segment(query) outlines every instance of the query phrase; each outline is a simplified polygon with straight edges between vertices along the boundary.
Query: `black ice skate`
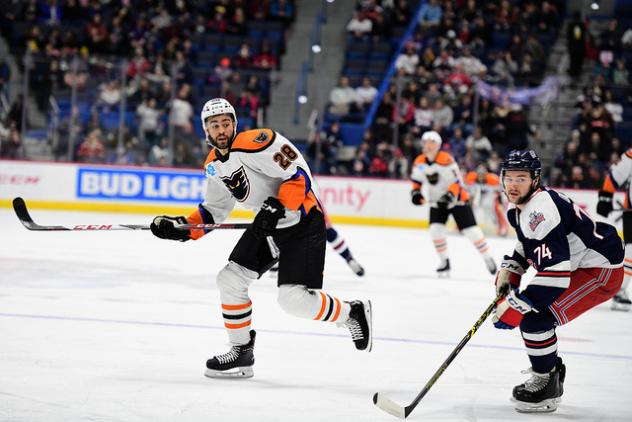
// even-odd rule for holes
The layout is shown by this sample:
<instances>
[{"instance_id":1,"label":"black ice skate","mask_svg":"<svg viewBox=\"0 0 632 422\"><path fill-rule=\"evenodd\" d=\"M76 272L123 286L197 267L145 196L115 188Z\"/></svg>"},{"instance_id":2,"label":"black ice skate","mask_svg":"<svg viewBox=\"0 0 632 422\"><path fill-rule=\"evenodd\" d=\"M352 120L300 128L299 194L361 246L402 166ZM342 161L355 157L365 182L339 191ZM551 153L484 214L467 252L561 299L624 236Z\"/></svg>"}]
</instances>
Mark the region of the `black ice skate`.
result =
<instances>
[{"instance_id":1,"label":"black ice skate","mask_svg":"<svg viewBox=\"0 0 632 422\"><path fill-rule=\"evenodd\" d=\"M513 400L516 404L515 410L521 413L541 413L554 412L561 401L561 397L563 393L563 385L565 378L565 366L562 361L559 357L555 367L551 372L544 374L535 373L530 368L527 372L532 372L532 377L523 384L514 387L513 392Z\"/></svg>"},{"instance_id":2,"label":"black ice skate","mask_svg":"<svg viewBox=\"0 0 632 422\"><path fill-rule=\"evenodd\" d=\"M497 271L497 267L495 262L493 258L491 257L486 257L484 258L486 266L491 275L496 275Z\"/></svg>"},{"instance_id":3,"label":"black ice skate","mask_svg":"<svg viewBox=\"0 0 632 422\"><path fill-rule=\"evenodd\" d=\"M357 275L361 277L365 274L364 268L353 258L347 261L347 262L349 266L354 272Z\"/></svg>"},{"instance_id":4,"label":"black ice skate","mask_svg":"<svg viewBox=\"0 0 632 422\"><path fill-rule=\"evenodd\" d=\"M449 277L450 273L450 263L449 259L445 259L444 261L443 259L440 265L436 270L439 277Z\"/></svg>"},{"instance_id":5,"label":"black ice skate","mask_svg":"<svg viewBox=\"0 0 632 422\"><path fill-rule=\"evenodd\" d=\"M622 288L617 293L612 299L612 310L617 310L626 312L630 310L630 305L631 307L632 302L629 297L626 290Z\"/></svg>"},{"instance_id":6,"label":"black ice skate","mask_svg":"<svg viewBox=\"0 0 632 422\"><path fill-rule=\"evenodd\" d=\"M206 362L207 369L204 375L211 378L249 378L253 376L254 354L254 347L256 332L252 329L250 332L250 343L243 345L234 345L227 353L213 357Z\"/></svg>"},{"instance_id":7,"label":"black ice skate","mask_svg":"<svg viewBox=\"0 0 632 422\"><path fill-rule=\"evenodd\" d=\"M347 321L336 324L340 327L344 326L349 329L352 339L355 343L355 347L359 350L365 350L370 353L372 346L372 306L370 300L364 302L357 300L349 302L351 309Z\"/></svg>"}]
</instances>

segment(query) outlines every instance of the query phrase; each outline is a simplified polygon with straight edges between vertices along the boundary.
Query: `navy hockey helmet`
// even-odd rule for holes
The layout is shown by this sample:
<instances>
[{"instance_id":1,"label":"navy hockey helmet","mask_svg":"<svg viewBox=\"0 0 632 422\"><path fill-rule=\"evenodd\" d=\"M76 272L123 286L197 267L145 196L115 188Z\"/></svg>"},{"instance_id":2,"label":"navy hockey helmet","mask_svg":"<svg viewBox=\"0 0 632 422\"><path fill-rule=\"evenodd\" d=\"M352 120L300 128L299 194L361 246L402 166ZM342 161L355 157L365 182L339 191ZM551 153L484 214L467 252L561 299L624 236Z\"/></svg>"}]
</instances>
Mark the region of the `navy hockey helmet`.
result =
<instances>
[{"instance_id":1,"label":"navy hockey helmet","mask_svg":"<svg viewBox=\"0 0 632 422\"><path fill-rule=\"evenodd\" d=\"M501 165L501 174L502 176L506 170L520 170L529 171L533 179L540 178L542 167L541 162L534 150L512 150L507 155Z\"/></svg>"}]
</instances>

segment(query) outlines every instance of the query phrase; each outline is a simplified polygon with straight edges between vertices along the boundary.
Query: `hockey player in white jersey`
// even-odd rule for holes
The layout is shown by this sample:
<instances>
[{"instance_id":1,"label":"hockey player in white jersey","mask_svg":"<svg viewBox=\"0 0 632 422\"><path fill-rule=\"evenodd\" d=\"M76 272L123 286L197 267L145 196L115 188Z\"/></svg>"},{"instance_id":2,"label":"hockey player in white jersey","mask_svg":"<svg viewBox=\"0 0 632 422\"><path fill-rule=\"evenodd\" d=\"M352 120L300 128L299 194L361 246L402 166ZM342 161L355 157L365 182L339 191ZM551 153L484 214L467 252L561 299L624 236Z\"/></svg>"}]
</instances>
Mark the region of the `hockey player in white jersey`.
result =
<instances>
[{"instance_id":1,"label":"hockey player in white jersey","mask_svg":"<svg viewBox=\"0 0 632 422\"><path fill-rule=\"evenodd\" d=\"M625 188L627 193L625 198L624 209L622 217L623 227L623 236L625 247L624 272L625 276L621 289L613 298L612 309L619 310L628 311L632 303L628 295L627 290L632 274L632 211L630 201L630 196L632 192L632 149L628 149L621 157L620 161L611 166L604 180L602 188L599 192L598 202L596 212L606 218L613 210L613 196L615 191L620 188Z\"/></svg>"},{"instance_id":2,"label":"hockey player in white jersey","mask_svg":"<svg viewBox=\"0 0 632 422\"><path fill-rule=\"evenodd\" d=\"M614 226L593 221L589 215L570 199L562 194L540 185L541 163L534 151L511 151L502 163L501 178L505 195L514 207L507 211L508 221L517 233L518 241L511 256L506 254L496 278L497 294L510 286L510 293L497 303L493 319L494 327L501 329L512 329L519 326L531 365L531 378L513 389L513 398L518 412L555 412L564 390L566 368L557 352L556 327L566 324L593 307L610 299L620 288L623 278L623 246ZM536 274L523 291L519 290L521 278L530 266L534 267Z\"/></svg>"},{"instance_id":3,"label":"hockey player in white jersey","mask_svg":"<svg viewBox=\"0 0 632 422\"><path fill-rule=\"evenodd\" d=\"M483 258L487 269L492 274L496 274L496 265L493 258L490 254L486 238L477 223L470 204L470 196L464 186L458 165L449 153L441 150L442 139L436 131L427 131L422 136L422 144L423 152L415 159L410 178L412 183L411 200L414 205L422 205L426 203L430 204L430 222L429 231L437 253L440 258L440 264L436 272L441 276L449 274L450 268L445 225L449 216L453 216L458 228L475 246ZM428 189L428 199L421 192L422 185L426 185Z\"/></svg>"},{"instance_id":4,"label":"hockey player in white jersey","mask_svg":"<svg viewBox=\"0 0 632 422\"><path fill-rule=\"evenodd\" d=\"M253 223L242 235L230 255L228 264L218 273L217 282L220 293L224 323L232 346L227 353L215 356L207 361L205 375L209 377L253 377L255 331L251 329L252 303L248 294L249 285L278 261L279 265L278 286L278 302L283 310L294 316L332 323L348 328L357 349L370 351L372 346L370 301L344 301L335 296L322 291L326 241L325 220L317 197L312 189L313 179L307 164L293 144L280 134L270 129L258 129L237 133L237 118L233 106L223 98L208 100L201 112L201 120L211 149L204 167L207 178L207 189L204 201L187 217L157 216L151 225L152 233L161 238L182 241L200 238L208 232L201 230L182 231L175 228L174 223L219 223L225 220L237 202L256 211Z\"/></svg>"}]
</instances>

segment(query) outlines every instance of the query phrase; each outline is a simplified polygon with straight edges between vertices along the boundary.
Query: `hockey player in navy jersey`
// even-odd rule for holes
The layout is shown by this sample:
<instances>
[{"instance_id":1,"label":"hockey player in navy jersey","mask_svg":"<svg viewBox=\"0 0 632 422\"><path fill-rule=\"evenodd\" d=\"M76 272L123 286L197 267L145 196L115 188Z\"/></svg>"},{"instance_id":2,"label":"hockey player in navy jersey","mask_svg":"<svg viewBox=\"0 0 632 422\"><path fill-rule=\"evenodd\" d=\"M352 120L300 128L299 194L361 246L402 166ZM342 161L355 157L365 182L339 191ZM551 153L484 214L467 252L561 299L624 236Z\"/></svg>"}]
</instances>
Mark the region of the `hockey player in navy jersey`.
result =
<instances>
[{"instance_id":1,"label":"hockey player in navy jersey","mask_svg":"<svg viewBox=\"0 0 632 422\"><path fill-rule=\"evenodd\" d=\"M231 345L227 353L216 355L207 361L205 375L212 378L253 376L255 333L251 326L253 307L249 294L249 286L278 261L279 267L277 300L282 309L293 316L332 323L348 329L357 349L370 351L372 346L371 325L371 301L345 301L322 291L326 241L325 217L313 185L313 180L309 167L294 145L282 135L270 129L255 129L237 133L237 117L233 106L223 98L214 98L204 104L200 118L211 150L204 165L207 181L207 188L204 200L189 216L157 216L150 226L153 234L159 238L181 241L196 240L207 234L210 230L179 230L174 225L178 223L219 223L225 220L237 202L257 212L252 224L242 235L228 258L229 262L216 276L221 300L221 312Z\"/></svg>"},{"instance_id":2,"label":"hockey player in navy jersey","mask_svg":"<svg viewBox=\"0 0 632 422\"><path fill-rule=\"evenodd\" d=\"M508 220L517 233L518 241L511 256L505 256L496 278L497 293L510 286L509 294L497 303L493 321L496 328L509 330L519 326L531 364L531 378L513 389L513 399L516 403L516 410L523 412L551 412L556 410L562 395L566 369L557 353L556 327L567 323L593 307L612 298L622 285L624 251L622 242L613 226L592 220L590 216L569 198L554 190L543 187L540 182L541 163L534 151L510 151L500 168L504 194L515 207L508 211ZM526 288L519 290L520 279L530 265L537 272Z\"/></svg>"}]
</instances>

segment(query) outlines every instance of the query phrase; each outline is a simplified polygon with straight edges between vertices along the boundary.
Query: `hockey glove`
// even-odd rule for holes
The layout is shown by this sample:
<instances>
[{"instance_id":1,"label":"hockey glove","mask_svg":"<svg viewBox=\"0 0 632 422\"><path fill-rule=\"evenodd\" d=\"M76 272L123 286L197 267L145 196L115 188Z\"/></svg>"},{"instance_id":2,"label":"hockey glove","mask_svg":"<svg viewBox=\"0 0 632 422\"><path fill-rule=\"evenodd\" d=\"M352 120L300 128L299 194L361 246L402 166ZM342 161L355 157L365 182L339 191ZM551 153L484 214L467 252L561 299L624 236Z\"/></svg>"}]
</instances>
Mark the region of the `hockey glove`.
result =
<instances>
[{"instance_id":1,"label":"hockey glove","mask_svg":"<svg viewBox=\"0 0 632 422\"><path fill-rule=\"evenodd\" d=\"M518 289L514 289L505 297L497 302L495 313L492 319L495 328L502 329L512 329L520 325L524 315L532 310L535 311L532 306L532 302L523 295L518 293Z\"/></svg>"},{"instance_id":2,"label":"hockey glove","mask_svg":"<svg viewBox=\"0 0 632 422\"><path fill-rule=\"evenodd\" d=\"M180 241L184 242L190 239L190 230L182 230L175 228L175 224L186 224L188 223L187 219L183 216L172 217L166 216L156 216L150 226L152 233L156 236L162 239L167 239Z\"/></svg>"},{"instance_id":3,"label":"hockey glove","mask_svg":"<svg viewBox=\"0 0 632 422\"><path fill-rule=\"evenodd\" d=\"M613 208L613 203L612 205L613 197L613 193L601 190L598 195L598 202L596 210L598 214L604 217L608 217L608 215L612 212Z\"/></svg>"},{"instance_id":4,"label":"hockey glove","mask_svg":"<svg viewBox=\"0 0 632 422\"><path fill-rule=\"evenodd\" d=\"M437 200L437 205L441 207L450 208L454 207L455 204L456 206L456 198L454 194L449 191Z\"/></svg>"},{"instance_id":5,"label":"hockey glove","mask_svg":"<svg viewBox=\"0 0 632 422\"><path fill-rule=\"evenodd\" d=\"M411 190L411 202L415 205L423 205L426 201L424 197L419 189L415 189Z\"/></svg>"},{"instance_id":6,"label":"hockey glove","mask_svg":"<svg viewBox=\"0 0 632 422\"><path fill-rule=\"evenodd\" d=\"M277 198L273 197L268 197L263 203L253 222L252 226L255 233L262 237L270 235L274 230L279 220L285 216L285 208Z\"/></svg>"},{"instance_id":7,"label":"hockey glove","mask_svg":"<svg viewBox=\"0 0 632 422\"><path fill-rule=\"evenodd\" d=\"M507 257L500 263L500 269L496 275L495 284L496 290L496 294L499 294L506 286L512 289L516 289L520 286L521 278L525 271L518 262Z\"/></svg>"}]
</instances>

